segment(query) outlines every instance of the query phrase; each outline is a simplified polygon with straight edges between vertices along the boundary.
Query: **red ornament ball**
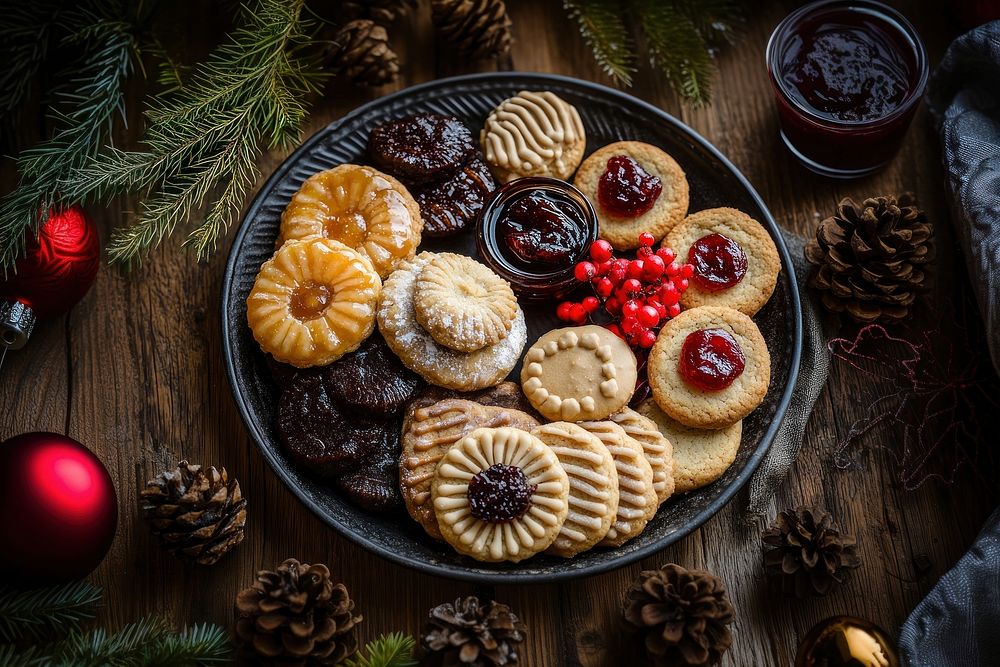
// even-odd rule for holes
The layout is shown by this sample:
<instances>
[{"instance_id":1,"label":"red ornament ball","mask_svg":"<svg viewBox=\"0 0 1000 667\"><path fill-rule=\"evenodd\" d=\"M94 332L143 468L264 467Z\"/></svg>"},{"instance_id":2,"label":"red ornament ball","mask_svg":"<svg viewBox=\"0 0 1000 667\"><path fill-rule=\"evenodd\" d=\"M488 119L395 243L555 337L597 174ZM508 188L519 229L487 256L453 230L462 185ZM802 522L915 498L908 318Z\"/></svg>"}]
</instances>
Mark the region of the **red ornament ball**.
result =
<instances>
[{"instance_id":1,"label":"red ornament ball","mask_svg":"<svg viewBox=\"0 0 1000 667\"><path fill-rule=\"evenodd\" d=\"M117 495L108 471L92 452L76 440L55 433L38 432L19 435L0 443L0 579L9 577L11 585L45 586L80 579L91 572L107 554L115 534L118 515Z\"/></svg>"},{"instance_id":2,"label":"red ornament ball","mask_svg":"<svg viewBox=\"0 0 1000 667\"><path fill-rule=\"evenodd\" d=\"M48 219L41 227L37 236L29 234L26 244L26 255L17 261L14 272L4 281L0 276L0 300L19 301L32 309L39 320L55 317L69 310L85 296L93 283L99 269L101 250L100 241L95 226L79 205L60 211L52 211Z\"/></svg>"}]
</instances>

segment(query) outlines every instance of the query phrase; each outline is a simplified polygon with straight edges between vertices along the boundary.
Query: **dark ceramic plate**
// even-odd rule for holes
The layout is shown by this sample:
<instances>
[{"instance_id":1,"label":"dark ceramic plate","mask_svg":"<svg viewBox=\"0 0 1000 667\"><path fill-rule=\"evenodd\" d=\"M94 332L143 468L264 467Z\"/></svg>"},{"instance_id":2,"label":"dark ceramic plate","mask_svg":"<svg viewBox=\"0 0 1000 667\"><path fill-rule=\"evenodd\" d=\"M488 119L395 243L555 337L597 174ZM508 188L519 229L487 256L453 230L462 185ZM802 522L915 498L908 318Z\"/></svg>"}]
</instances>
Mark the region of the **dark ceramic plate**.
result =
<instances>
[{"instance_id":1,"label":"dark ceramic plate","mask_svg":"<svg viewBox=\"0 0 1000 667\"><path fill-rule=\"evenodd\" d=\"M506 73L457 77L417 86L370 102L315 134L277 169L251 205L232 245L223 285L222 310L224 352L233 394L249 431L275 472L308 507L343 535L387 559L431 574L482 582L545 582L586 576L617 568L660 550L702 525L732 498L757 467L771 443L789 401L798 366L801 344L800 308L790 258L773 219L758 195L736 168L701 136L668 114L627 94L592 83L549 75ZM277 396L263 357L247 326L245 302L261 264L272 254L282 210L303 181L315 172L348 162L363 162L368 133L379 122L416 112L438 112L459 117L477 133L489 111L504 99L524 89L551 90L577 107L587 131L588 153L615 140L638 140L658 145L672 155L687 173L690 185L690 211L725 205L743 210L768 227L779 249L783 269L773 298L755 318L769 344L772 361L771 387L762 405L744 421L742 442L735 462L720 480L702 489L667 501L639 537L616 549L595 549L569 560L540 555L519 564L487 565L459 556L447 545L430 540L404 511L388 516L371 515L350 505L331 488L295 468L281 449L274 427ZM557 324L549 309L527 309L529 342ZM449 250L475 255L472 230L453 240L424 243L420 249Z\"/></svg>"}]
</instances>

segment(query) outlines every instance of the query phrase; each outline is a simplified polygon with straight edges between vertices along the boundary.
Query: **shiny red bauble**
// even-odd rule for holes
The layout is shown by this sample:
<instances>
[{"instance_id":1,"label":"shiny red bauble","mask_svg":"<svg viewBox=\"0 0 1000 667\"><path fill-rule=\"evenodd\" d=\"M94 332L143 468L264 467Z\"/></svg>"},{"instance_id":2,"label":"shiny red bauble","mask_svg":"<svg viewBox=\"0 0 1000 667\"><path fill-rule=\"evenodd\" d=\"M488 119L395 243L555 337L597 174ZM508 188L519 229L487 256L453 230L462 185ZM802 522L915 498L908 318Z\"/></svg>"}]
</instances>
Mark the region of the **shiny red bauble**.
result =
<instances>
[{"instance_id":1,"label":"shiny red bauble","mask_svg":"<svg viewBox=\"0 0 1000 667\"><path fill-rule=\"evenodd\" d=\"M12 585L33 587L61 583L82 578L93 570L107 554L115 534L118 514L117 496L109 472L92 452L76 440L55 433L38 432L18 435L0 444L0 578Z\"/></svg>"}]
</instances>

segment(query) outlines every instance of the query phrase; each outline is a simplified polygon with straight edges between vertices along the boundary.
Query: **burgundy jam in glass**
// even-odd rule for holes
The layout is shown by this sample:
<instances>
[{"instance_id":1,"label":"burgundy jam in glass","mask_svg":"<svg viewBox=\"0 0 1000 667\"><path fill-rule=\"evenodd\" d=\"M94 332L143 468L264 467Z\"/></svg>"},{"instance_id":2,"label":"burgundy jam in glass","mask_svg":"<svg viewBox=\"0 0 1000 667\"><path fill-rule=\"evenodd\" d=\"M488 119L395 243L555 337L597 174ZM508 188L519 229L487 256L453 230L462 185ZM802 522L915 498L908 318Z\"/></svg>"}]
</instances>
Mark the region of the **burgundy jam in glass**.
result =
<instances>
[{"instance_id":1,"label":"burgundy jam in glass","mask_svg":"<svg viewBox=\"0 0 1000 667\"><path fill-rule=\"evenodd\" d=\"M767 47L766 62L777 100L782 139L788 148L807 168L824 175L842 178L854 178L874 172L890 160L901 144L928 79L928 65L924 46L912 25L898 12L882 4L868 0L821 0L793 11L774 29Z\"/></svg>"},{"instance_id":2,"label":"burgundy jam in glass","mask_svg":"<svg viewBox=\"0 0 1000 667\"><path fill-rule=\"evenodd\" d=\"M597 239L598 227L596 214L589 200L576 188L561 180L545 177L527 177L510 182L497 189L486 202L477 222L477 251L484 262L499 275L511 283L512 288L523 302L539 302L563 297L578 285L574 277L574 265L586 258L589 245Z\"/></svg>"}]
</instances>

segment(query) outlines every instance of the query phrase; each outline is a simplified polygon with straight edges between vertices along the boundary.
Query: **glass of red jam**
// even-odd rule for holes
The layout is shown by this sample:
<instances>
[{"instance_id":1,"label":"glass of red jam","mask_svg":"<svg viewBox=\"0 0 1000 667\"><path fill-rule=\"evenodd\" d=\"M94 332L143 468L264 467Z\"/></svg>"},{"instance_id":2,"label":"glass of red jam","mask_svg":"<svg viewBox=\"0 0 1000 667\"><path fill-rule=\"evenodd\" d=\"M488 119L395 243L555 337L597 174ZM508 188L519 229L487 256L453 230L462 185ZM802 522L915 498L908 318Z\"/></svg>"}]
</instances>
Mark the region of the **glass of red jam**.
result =
<instances>
[{"instance_id":1,"label":"glass of red jam","mask_svg":"<svg viewBox=\"0 0 1000 667\"><path fill-rule=\"evenodd\" d=\"M546 177L528 177L512 181L497 189L486 202L477 222L477 251L484 262L499 275L511 283L512 288L524 302L538 302L565 296L578 285L574 277L574 265L586 258L589 245L597 239L598 227L596 214L589 200L576 188L562 180Z\"/></svg>"},{"instance_id":2,"label":"glass of red jam","mask_svg":"<svg viewBox=\"0 0 1000 667\"><path fill-rule=\"evenodd\" d=\"M900 147L929 77L925 47L912 25L897 11L872 0L823 0L801 7L787 16L774 30L767 45L766 62L776 97L782 138L789 150L808 168L825 176L853 178L873 173L888 162Z\"/></svg>"}]
</instances>

